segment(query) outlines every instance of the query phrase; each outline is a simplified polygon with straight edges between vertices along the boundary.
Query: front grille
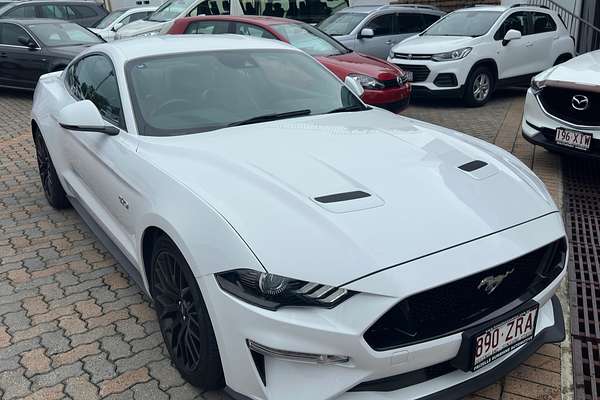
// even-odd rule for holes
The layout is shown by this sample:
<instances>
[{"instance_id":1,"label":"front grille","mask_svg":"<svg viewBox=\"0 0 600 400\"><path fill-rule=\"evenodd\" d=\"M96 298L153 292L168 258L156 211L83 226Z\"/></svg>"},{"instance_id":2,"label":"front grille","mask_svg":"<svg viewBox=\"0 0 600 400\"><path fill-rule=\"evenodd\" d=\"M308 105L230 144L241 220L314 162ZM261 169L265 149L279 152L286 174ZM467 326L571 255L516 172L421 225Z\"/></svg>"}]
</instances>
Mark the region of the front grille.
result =
<instances>
[{"instance_id":1,"label":"front grille","mask_svg":"<svg viewBox=\"0 0 600 400\"><path fill-rule=\"evenodd\" d=\"M432 55L423 54L419 54L399 53L394 53L394 58L400 59L415 60L430 60L432 57Z\"/></svg>"},{"instance_id":2,"label":"front grille","mask_svg":"<svg viewBox=\"0 0 600 400\"><path fill-rule=\"evenodd\" d=\"M441 73L436 77L434 82L436 86L441 87L454 87L458 86L458 83L456 75L452 73Z\"/></svg>"},{"instance_id":3,"label":"front grille","mask_svg":"<svg viewBox=\"0 0 600 400\"><path fill-rule=\"evenodd\" d=\"M398 79L395 78L390 80L384 80L380 82L384 85L385 89L390 88L396 88L400 87L400 82L399 84Z\"/></svg>"},{"instance_id":4,"label":"front grille","mask_svg":"<svg viewBox=\"0 0 600 400\"><path fill-rule=\"evenodd\" d=\"M531 299L555 279L564 267L564 259L566 255L566 239L561 239L539 249L506 263L459 280L412 296L400 302L393 307L365 332L364 339L374 350L383 351L448 335L464 330L469 325L483 321L492 313L514 302L521 304ZM497 277L505 274L505 278L495 290L488 294L482 282L489 277Z\"/></svg>"},{"instance_id":5,"label":"front grille","mask_svg":"<svg viewBox=\"0 0 600 400\"><path fill-rule=\"evenodd\" d=\"M589 92L575 89L563 88L549 86L544 88L538 96L545 110L550 114L565 121L576 125L589 126L600 126L600 93ZM588 100L588 108L584 110L578 110L574 108L573 103L574 96L585 96Z\"/></svg>"},{"instance_id":6,"label":"front grille","mask_svg":"<svg viewBox=\"0 0 600 400\"><path fill-rule=\"evenodd\" d=\"M397 64L398 67L406 71L411 71L413 74L413 82L420 82L425 81L428 77L430 73L430 69L426 66L422 65L411 65Z\"/></svg>"}]
</instances>

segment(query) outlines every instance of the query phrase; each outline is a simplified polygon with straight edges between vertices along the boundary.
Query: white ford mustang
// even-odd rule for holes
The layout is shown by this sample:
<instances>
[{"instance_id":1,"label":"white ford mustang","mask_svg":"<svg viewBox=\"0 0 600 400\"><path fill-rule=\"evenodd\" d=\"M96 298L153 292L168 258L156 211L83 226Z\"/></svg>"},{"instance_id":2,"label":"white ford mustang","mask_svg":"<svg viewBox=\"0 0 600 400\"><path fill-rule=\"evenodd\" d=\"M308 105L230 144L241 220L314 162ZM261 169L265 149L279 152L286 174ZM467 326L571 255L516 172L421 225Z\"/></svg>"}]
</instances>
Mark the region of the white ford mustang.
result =
<instances>
[{"instance_id":1,"label":"white ford mustang","mask_svg":"<svg viewBox=\"0 0 600 400\"><path fill-rule=\"evenodd\" d=\"M513 156L489 144L458 133L367 107L359 100L360 88L349 79L345 84L304 53L280 42L242 37L200 37L156 37L98 45L81 54L63 71L42 76L35 92L32 125L43 188L50 204L59 209L72 204L124 267L152 297L166 344L176 367L190 383L206 388L222 387L237 399L454 399L482 387L508 372L543 344L564 339L562 312L554 293L564 275L567 246L560 214L541 182Z\"/></svg>"}]
</instances>

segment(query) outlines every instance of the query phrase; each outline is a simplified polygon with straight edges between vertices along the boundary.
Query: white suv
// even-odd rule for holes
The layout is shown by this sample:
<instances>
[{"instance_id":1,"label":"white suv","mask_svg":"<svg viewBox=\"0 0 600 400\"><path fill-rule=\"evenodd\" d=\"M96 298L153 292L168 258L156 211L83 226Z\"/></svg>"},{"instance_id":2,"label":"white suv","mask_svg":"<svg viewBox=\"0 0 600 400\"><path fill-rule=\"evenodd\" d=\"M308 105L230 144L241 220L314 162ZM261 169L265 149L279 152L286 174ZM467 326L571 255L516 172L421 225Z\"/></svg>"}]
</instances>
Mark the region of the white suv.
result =
<instances>
[{"instance_id":1,"label":"white suv","mask_svg":"<svg viewBox=\"0 0 600 400\"><path fill-rule=\"evenodd\" d=\"M497 6L473 7L459 10L449 14L423 32L400 43L391 49L388 60L406 71L413 82L413 95L452 97L462 97L469 106L481 106L488 101L494 89L509 84L528 83L532 76L548 68L572 58L575 53L574 40L557 14L546 8L516 5L511 7Z\"/></svg>"}]
</instances>

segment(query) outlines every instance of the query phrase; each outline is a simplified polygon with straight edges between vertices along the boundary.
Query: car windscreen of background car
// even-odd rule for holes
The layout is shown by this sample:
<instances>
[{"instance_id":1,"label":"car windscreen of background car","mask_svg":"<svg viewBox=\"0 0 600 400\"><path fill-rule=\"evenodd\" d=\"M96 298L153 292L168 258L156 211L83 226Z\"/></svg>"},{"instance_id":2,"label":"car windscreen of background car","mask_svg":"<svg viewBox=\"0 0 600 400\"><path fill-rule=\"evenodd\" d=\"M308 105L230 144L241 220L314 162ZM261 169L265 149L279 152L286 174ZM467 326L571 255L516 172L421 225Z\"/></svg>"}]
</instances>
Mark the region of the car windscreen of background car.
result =
<instances>
[{"instance_id":1,"label":"car windscreen of background car","mask_svg":"<svg viewBox=\"0 0 600 400\"><path fill-rule=\"evenodd\" d=\"M486 34L502 13L495 11L459 11L447 15L429 28L422 34L429 36L470 36L474 37Z\"/></svg>"},{"instance_id":2,"label":"car windscreen of background car","mask_svg":"<svg viewBox=\"0 0 600 400\"><path fill-rule=\"evenodd\" d=\"M222 128L253 118L266 115L310 110L310 114L322 114L346 107L364 107L358 98L328 71L311 57L295 51L251 50L235 50L177 54L130 61L125 68L139 133L148 136L171 136L204 132Z\"/></svg>"},{"instance_id":3,"label":"car windscreen of background car","mask_svg":"<svg viewBox=\"0 0 600 400\"><path fill-rule=\"evenodd\" d=\"M93 26L94 28L103 29L107 27L111 24L118 18L125 13L125 10L118 10L120 11L116 11L112 12L98 22Z\"/></svg>"},{"instance_id":4,"label":"car windscreen of background car","mask_svg":"<svg viewBox=\"0 0 600 400\"><path fill-rule=\"evenodd\" d=\"M195 0L173 0L175 1L166 2L153 13L148 19L150 21L160 22L164 22L172 20L177 17L191 5Z\"/></svg>"},{"instance_id":5,"label":"car windscreen of background car","mask_svg":"<svg viewBox=\"0 0 600 400\"><path fill-rule=\"evenodd\" d=\"M48 47L77 45L84 44L91 44L100 43L103 41L91 32L74 23L43 23L39 24L31 24L27 26L43 44Z\"/></svg>"},{"instance_id":6,"label":"car windscreen of background car","mask_svg":"<svg viewBox=\"0 0 600 400\"><path fill-rule=\"evenodd\" d=\"M366 14L360 13L340 12L329 17L316 26L327 34L334 36L339 35L347 35L365 18Z\"/></svg>"},{"instance_id":7,"label":"car windscreen of background car","mask_svg":"<svg viewBox=\"0 0 600 400\"><path fill-rule=\"evenodd\" d=\"M343 54L348 52L348 49L310 25L304 24L280 24L272 26L276 31L285 37L287 41L295 47L300 49L313 56L325 56Z\"/></svg>"}]
</instances>

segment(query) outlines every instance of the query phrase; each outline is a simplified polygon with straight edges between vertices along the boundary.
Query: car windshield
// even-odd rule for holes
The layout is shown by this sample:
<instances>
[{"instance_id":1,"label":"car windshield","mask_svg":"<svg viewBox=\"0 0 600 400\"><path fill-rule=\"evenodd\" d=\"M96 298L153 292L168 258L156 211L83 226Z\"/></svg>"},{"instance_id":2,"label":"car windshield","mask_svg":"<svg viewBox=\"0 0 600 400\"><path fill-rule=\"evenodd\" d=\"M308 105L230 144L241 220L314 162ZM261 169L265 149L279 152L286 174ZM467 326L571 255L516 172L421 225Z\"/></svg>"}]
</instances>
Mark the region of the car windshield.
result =
<instances>
[{"instance_id":1,"label":"car windshield","mask_svg":"<svg viewBox=\"0 0 600 400\"><path fill-rule=\"evenodd\" d=\"M289 43L313 56L326 56L344 54L350 52L343 45L310 25L301 23L284 24L274 25L273 28L284 37Z\"/></svg>"},{"instance_id":2,"label":"car windshield","mask_svg":"<svg viewBox=\"0 0 600 400\"><path fill-rule=\"evenodd\" d=\"M104 41L86 29L74 23L63 22L65 23L55 22L57 23L49 23L31 24L27 26L43 44L48 47L80 45L100 43Z\"/></svg>"},{"instance_id":3,"label":"car windshield","mask_svg":"<svg viewBox=\"0 0 600 400\"><path fill-rule=\"evenodd\" d=\"M429 36L469 36L474 37L481 36L487 33L502 13L497 11L457 11L449 14L427 29L423 34Z\"/></svg>"},{"instance_id":4,"label":"car windshield","mask_svg":"<svg viewBox=\"0 0 600 400\"><path fill-rule=\"evenodd\" d=\"M364 19L366 14L360 13L340 12L332 15L316 26L324 32L332 36L345 35L350 34L355 27Z\"/></svg>"},{"instance_id":5,"label":"car windshield","mask_svg":"<svg viewBox=\"0 0 600 400\"><path fill-rule=\"evenodd\" d=\"M352 92L314 59L297 51L263 50L229 50L158 56L130 61L126 67L128 85L131 93L137 125L141 135L152 136L173 136L211 131L225 127L307 115L321 114L343 110L356 111L368 109Z\"/></svg>"},{"instance_id":6,"label":"car windshield","mask_svg":"<svg viewBox=\"0 0 600 400\"><path fill-rule=\"evenodd\" d=\"M173 1L168 1L161 6L153 13L152 13L148 19L149 21L162 22L170 21L176 18L190 6L195 0L171 0Z\"/></svg>"},{"instance_id":7,"label":"car windshield","mask_svg":"<svg viewBox=\"0 0 600 400\"><path fill-rule=\"evenodd\" d=\"M125 10L118 10L120 11L116 11L112 12L105 17L99 21L93 26L94 28L103 29L107 28L110 25L119 18L119 17L125 13Z\"/></svg>"}]
</instances>

